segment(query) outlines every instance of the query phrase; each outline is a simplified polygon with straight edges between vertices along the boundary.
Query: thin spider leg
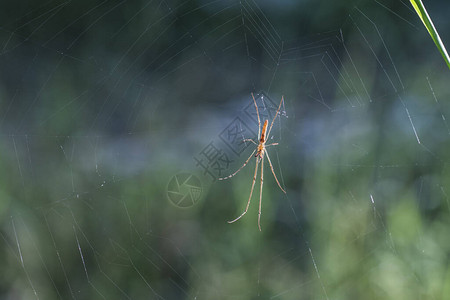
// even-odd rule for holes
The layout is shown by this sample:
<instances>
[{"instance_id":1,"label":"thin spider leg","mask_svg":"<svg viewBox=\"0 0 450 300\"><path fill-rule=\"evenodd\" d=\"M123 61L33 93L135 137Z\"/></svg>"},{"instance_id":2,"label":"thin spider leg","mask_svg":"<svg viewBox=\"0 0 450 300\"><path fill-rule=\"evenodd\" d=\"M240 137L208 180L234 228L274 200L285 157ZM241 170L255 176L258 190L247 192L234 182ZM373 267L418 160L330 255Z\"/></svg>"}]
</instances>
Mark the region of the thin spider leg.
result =
<instances>
[{"instance_id":1,"label":"thin spider leg","mask_svg":"<svg viewBox=\"0 0 450 300\"><path fill-rule=\"evenodd\" d=\"M256 101L254 97L253 92L251 94L253 99L257 114L258 122L258 136L256 137L260 138L261 130L261 124L258 108Z\"/></svg>"},{"instance_id":2,"label":"thin spider leg","mask_svg":"<svg viewBox=\"0 0 450 300\"><path fill-rule=\"evenodd\" d=\"M261 160L261 174L260 191L259 209L258 216L258 226L260 232L261 230L260 221L262 206L262 201L263 183L263 169L264 159L264 155L263 153Z\"/></svg>"},{"instance_id":3,"label":"thin spider leg","mask_svg":"<svg viewBox=\"0 0 450 300\"><path fill-rule=\"evenodd\" d=\"M228 221L230 224L238 220L245 215L248 210L250 203L252 195L253 192L256 179L258 167L259 161L257 157L256 162L255 171L252 184L251 190L248 201L247 205L244 211L240 216L235 219L231 221Z\"/></svg>"},{"instance_id":4,"label":"thin spider leg","mask_svg":"<svg viewBox=\"0 0 450 300\"><path fill-rule=\"evenodd\" d=\"M272 121L269 129L267 135L268 138L270 135L271 130L273 126L275 120L278 115L279 112L282 104L284 100L284 97L282 96L279 106L274 117Z\"/></svg>"},{"instance_id":5,"label":"thin spider leg","mask_svg":"<svg viewBox=\"0 0 450 300\"><path fill-rule=\"evenodd\" d=\"M223 180L228 179L234 176L243 168L244 168L249 161L250 160L257 149L256 148L245 162L237 171L230 175L226 177L220 178L219 179L219 180Z\"/></svg>"},{"instance_id":6,"label":"thin spider leg","mask_svg":"<svg viewBox=\"0 0 450 300\"><path fill-rule=\"evenodd\" d=\"M246 139L242 140L243 143L247 142L251 142L256 145L259 145L252 139Z\"/></svg>"},{"instance_id":7,"label":"thin spider leg","mask_svg":"<svg viewBox=\"0 0 450 300\"><path fill-rule=\"evenodd\" d=\"M265 147L278 145L278 143L270 143L272 144L265 145Z\"/></svg>"},{"instance_id":8,"label":"thin spider leg","mask_svg":"<svg viewBox=\"0 0 450 300\"><path fill-rule=\"evenodd\" d=\"M281 186L276 176L269 156L267 151L266 149L265 154L267 157L271 170L276 181L281 190L285 193L287 192L281 187Z\"/></svg>"}]
</instances>

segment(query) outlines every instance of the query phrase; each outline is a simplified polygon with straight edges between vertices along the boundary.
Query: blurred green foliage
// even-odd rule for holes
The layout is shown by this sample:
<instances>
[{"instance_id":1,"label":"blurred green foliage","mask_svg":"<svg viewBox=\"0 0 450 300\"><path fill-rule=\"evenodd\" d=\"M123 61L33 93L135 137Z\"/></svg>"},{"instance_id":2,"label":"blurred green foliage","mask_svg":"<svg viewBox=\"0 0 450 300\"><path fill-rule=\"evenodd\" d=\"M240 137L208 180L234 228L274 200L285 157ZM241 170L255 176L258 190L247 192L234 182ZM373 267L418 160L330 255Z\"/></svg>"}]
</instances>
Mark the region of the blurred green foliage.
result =
<instances>
[{"instance_id":1,"label":"blurred green foliage","mask_svg":"<svg viewBox=\"0 0 450 300\"><path fill-rule=\"evenodd\" d=\"M442 299L450 293L450 274L448 264L450 195L448 111L448 75L424 31L420 30L413 11L400 2L348 1L322 2L214 1L46 2L2 2L0 39L2 43L0 101L0 299ZM262 201L262 233L257 226L259 179L246 217L231 225L226 222L242 212L249 196L255 160L229 181L214 181L192 159L211 141L217 141L227 125L238 116L256 131L256 125L244 111L250 100L250 92L262 90L277 102L284 95L284 111L275 124L272 138L280 144L268 149L277 174L288 194L282 194L266 165ZM202 181L202 197L195 205L181 209L168 200L168 181L180 171L192 173ZM439 20L446 17L449 6L444 0L435 2L432 13ZM227 172L237 169L249 154L250 148L231 162ZM443 22L441 33L445 36L450 28Z\"/></svg>"}]
</instances>

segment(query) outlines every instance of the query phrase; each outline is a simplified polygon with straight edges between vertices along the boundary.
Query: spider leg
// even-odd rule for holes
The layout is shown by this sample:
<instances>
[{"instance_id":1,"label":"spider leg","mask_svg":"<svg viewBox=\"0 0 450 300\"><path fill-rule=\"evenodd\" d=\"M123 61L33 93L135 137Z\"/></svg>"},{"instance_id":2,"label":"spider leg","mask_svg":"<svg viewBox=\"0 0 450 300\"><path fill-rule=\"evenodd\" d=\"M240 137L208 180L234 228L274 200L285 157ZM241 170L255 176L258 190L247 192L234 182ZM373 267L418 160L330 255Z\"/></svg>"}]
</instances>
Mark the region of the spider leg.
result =
<instances>
[{"instance_id":1,"label":"spider leg","mask_svg":"<svg viewBox=\"0 0 450 300\"><path fill-rule=\"evenodd\" d=\"M281 186L275 174L270 158L267 151L266 149L265 154L267 157L271 170L276 181L281 190L285 193L287 192L281 187Z\"/></svg>"},{"instance_id":2,"label":"spider leg","mask_svg":"<svg viewBox=\"0 0 450 300\"><path fill-rule=\"evenodd\" d=\"M264 155L263 155L261 160L261 173L260 190L260 198L259 203L258 220L258 226L260 232L261 230L260 221L262 206L262 201L263 183L263 171Z\"/></svg>"},{"instance_id":3,"label":"spider leg","mask_svg":"<svg viewBox=\"0 0 450 300\"><path fill-rule=\"evenodd\" d=\"M243 143L247 142L251 142L256 145L259 145L252 139L246 139L242 140Z\"/></svg>"},{"instance_id":4,"label":"spider leg","mask_svg":"<svg viewBox=\"0 0 450 300\"><path fill-rule=\"evenodd\" d=\"M256 179L258 167L259 161L257 157L256 162L255 171L252 184L251 190L248 201L247 205L244 211L240 216L235 219L231 221L228 221L230 224L238 220L245 215L249 207L252 195L253 192Z\"/></svg>"},{"instance_id":5,"label":"spider leg","mask_svg":"<svg viewBox=\"0 0 450 300\"><path fill-rule=\"evenodd\" d=\"M278 145L278 143L270 143L272 144L265 145L265 147Z\"/></svg>"},{"instance_id":6,"label":"spider leg","mask_svg":"<svg viewBox=\"0 0 450 300\"><path fill-rule=\"evenodd\" d=\"M230 175L226 177L220 178L217 179L219 180L223 180L228 179L234 176L243 168L244 168L251 158L257 149L256 148L245 162L237 171Z\"/></svg>"},{"instance_id":7,"label":"spider leg","mask_svg":"<svg viewBox=\"0 0 450 300\"><path fill-rule=\"evenodd\" d=\"M256 105L256 101L254 97L253 92L251 94L253 99L257 114L258 122L258 136L257 136L259 139L261 132L260 132L261 130L261 125L259 113L257 103Z\"/></svg>"},{"instance_id":8,"label":"spider leg","mask_svg":"<svg viewBox=\"0 0 450 300\"><path fill-rule=\"evenodd\" d=\"M279 106L273 119L269 128L267 135L268 138L270 135L271 130L273 126L275 120L278 115L279 112L282 104L284 100L284 97L282 96Z\"/></svg>"}]
</instances>

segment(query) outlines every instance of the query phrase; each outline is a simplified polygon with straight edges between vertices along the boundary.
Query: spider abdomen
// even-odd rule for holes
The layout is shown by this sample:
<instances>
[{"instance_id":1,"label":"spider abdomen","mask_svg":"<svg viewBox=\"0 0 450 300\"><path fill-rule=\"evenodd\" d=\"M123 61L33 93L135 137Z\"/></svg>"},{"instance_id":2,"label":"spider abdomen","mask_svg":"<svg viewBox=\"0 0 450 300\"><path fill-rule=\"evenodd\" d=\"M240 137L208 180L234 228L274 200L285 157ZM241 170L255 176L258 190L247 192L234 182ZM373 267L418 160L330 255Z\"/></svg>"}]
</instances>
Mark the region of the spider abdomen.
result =
<instances>
[{"instance_id":1,"label":"spider abdomen","mask_svg":"<svg viewBox=\"0 0 450 300\"><path fill-rule=\"evenodd\" d=\"M266 138L265 138L267 130L268 120L265 120L264 124L263 125L262 131L260 139L260 142L263 143L266 141Z\"/></svg>"}]
</instances>

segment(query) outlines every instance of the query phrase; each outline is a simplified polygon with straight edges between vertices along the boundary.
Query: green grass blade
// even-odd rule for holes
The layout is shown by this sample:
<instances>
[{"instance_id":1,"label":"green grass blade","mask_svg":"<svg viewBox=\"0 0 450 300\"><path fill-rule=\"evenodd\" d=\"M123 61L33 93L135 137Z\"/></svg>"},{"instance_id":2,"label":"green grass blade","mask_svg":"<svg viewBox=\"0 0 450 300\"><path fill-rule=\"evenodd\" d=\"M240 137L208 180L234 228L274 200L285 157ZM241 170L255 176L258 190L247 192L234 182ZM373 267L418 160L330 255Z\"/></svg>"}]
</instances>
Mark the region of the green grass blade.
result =
<instances>
[{"instance_id":1,"label":"green grass blade","mask_svg":"<svg viewBox=\"0 0 450 300\"><path fill-rule=\"evenodd\" d=\"M424 6L421 0L410 0L410 1L416 12L418 14L424 25L427 29L434 42L441 53L449 68L450 70L450 59L446 49L435 27Z\"/></svg>"}]
</instances>

